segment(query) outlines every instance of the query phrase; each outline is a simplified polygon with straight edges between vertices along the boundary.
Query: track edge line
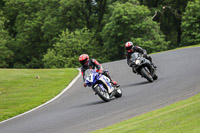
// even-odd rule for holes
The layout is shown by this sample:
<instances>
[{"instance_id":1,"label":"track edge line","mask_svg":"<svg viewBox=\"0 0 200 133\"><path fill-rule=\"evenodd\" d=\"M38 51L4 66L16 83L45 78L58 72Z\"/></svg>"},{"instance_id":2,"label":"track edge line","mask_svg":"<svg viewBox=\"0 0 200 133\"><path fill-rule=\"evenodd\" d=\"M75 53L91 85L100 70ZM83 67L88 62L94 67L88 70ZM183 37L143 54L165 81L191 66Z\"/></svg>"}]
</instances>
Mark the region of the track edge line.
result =
<instances>
[{"instance_id":1,"label":"track edge line","mask_svg":"<svg viewBox=\"0 0 200 133\"><path fill-rule=\"evenodd\" d=\"M67 91L78 79L81 75L80 69L78 67L77 69L79 70L79 74L72 80L66 88L57 95L48 101L30 110L18 115L2 121L0 123L1 124L11 120L19 117L34 111L52 102L55 100Z\"/></svg>"}]
</instances>

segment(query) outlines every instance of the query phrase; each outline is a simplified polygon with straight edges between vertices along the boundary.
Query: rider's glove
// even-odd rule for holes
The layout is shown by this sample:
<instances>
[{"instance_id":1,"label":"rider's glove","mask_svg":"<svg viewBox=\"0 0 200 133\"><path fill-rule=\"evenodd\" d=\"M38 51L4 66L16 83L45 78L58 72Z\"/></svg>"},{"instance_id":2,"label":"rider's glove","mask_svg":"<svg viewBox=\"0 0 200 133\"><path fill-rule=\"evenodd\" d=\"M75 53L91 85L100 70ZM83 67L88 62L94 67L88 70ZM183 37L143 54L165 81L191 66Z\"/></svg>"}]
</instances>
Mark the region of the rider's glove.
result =
<instances>
[{"instance_id":1,"label":"rider's glove","mask_svg":"<svg viewBox=\"0 0 200 133\"><path fill-rule=\"evenodd\" d=\"M143 54L143 58L144 56L146 59L147 55L148 54Z\"/></svg>"},{"instance_id":2,"label":"rider's glove","mask_svg":"<svg viewBox=\"0 0 200 133\"><path fill-rule=\"evenodd\" d=\"M102 68L101 70L100 68L99 73L102 74L103 72Z\"/></svg>"},{"instance_id":3,"label":"rider's glove","mask_svg":"<svg viewBox=\"0 0 200 133\"><path fill-rule=\"evenodd\" d=\"M87 86L85 82L84 85L85 88Z\"/></svg>"}]
</instances>

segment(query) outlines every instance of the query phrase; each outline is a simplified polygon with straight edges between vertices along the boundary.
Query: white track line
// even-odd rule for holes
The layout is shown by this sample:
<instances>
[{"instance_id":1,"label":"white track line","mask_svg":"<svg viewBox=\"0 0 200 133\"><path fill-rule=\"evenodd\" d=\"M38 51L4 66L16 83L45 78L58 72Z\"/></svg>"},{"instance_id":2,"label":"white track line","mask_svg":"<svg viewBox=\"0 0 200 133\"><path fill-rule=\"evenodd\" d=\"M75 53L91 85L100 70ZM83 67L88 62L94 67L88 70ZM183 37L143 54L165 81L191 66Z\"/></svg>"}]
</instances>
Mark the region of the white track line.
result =
<instances>
[{"instance_id":1,"label":"white track line","mask_svg":"<svg viewBox=\"0 0 200 133\"><path fill-rule=\"evenodd\" d=\"M16 118L22 116L31 112L44 106L48 104L49 103L50 103L55 100L67 91L78 79L81 75L80 70L81 69L77 69L79 70L79 73L70 83L63 91L56 96L50 100L43 104L28 111L13 117L8 119L1 122L0 123L1 124L5 122Z\"/></svg>"}]
</instances>

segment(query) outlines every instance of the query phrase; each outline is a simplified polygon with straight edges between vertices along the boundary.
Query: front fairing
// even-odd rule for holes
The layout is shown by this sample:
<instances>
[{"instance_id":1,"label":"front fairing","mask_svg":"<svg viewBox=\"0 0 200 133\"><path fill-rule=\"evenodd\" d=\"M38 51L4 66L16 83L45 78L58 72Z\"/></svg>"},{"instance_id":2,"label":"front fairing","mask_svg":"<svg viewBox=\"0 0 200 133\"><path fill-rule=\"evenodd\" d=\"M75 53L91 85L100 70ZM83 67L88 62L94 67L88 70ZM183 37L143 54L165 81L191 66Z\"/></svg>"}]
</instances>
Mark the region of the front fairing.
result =
<instances>
[{"instance_id":1,"label":"front fairing","mask_svg":"<svg viewBox=\"0 0 200 133\"><path fill-rule=\"evenodd\" d=\"M131 59L132 65L136 67L141 65L144 61L144 59L140 53L136 52L131 55Z\"/></svg>"},{"instance_id":2,"label":"front fairing","mask_svg":"<svg viewBox=\"0 0 200 133\"><path fill-rule=\"evenodd\" d=\"M138 59L140 56L141 55L137 52L136 52L132 54L131 57L133 62L135 62L137 58Z\"/></svg>"},{"instance_id":3,"label":"front fairing","mask_svg":"<svg viewBox=\"0 0 200 133\"><path fill-rule=\"evenodd\" d=\"M89 69L85 71L85 77L84 75L85 82L87 85L88 86L92 86L94 84L96 84L94 83L98 80L97 76L98 78L98 74L95 70L91 69Z\"/></svg>"},{"instance_id":4,"label":"front fairing","mask_svg":"<svg viewBox=\"0 0 200 133\"><path fill-rule=\"evenodd\" d=\"M108 93L111 93L112 92L114 88L112 86L110 82L110 79L104 75L100 74L94 70L93 69L89 69L85 71L85 75L84 77L86 85L90 87L92 86L96 86L98 84L102 89L103 91L104 89L108 90Z\"/></svg>"},{"instance_id":5,"label":"front fairing","mask_svg":"<svg viewBox=\"0 0 200 133\"><path fill-rule=\"evenodd\" d=\"M149 69L150 73L153 74L155 72L152 66L150 61L143 57L140 53L136 52L132 54L131 57L133 64L133 66L132 66L134 70L136 70L137 73L140 73L141 68L145 67Z\"/></svg>"},{"instance_id":6,"label":"front fairing","mask_svg":"<svg viewBox=\"0 0 200 133\"><path fill-rule=\"evenodd\" d=\"M103 83L103 85L108 91L108 93L111 93L114 89L111 84L110 81L111 80L107 77L103 75L100 75L102 76L98 79Z\"/></svg>"}]
</instances>

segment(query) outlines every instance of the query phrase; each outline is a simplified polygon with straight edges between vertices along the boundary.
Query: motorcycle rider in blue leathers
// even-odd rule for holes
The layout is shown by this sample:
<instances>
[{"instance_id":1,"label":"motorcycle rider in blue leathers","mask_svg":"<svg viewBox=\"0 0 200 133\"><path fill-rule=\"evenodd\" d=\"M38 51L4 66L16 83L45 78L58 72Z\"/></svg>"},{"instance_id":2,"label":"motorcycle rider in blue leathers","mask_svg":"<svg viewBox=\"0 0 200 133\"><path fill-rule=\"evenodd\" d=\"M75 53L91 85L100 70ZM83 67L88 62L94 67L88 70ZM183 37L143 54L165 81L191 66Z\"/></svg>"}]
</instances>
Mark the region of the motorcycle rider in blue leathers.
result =
<instances>
[{"instance_id":1,"label":"motorcycle rider in blue leathers","mask_svg":"<svg viewBox=\"0 0 200 133\"><path fill-rule=\"evenodd\" d=\"M95 71L98 72L104 75L110 79L111 83L117 87L119 87L119 86L116 81L112 80L108 72L107 71L103 71L103 67L99 63L98 61L94 59L90 59L88 55L86 54L82 54L81 56L80 54L79 61L82 66L81 67L81 72L84 80L84 74L87 69L96 69L94 68L98 69ZM84 82L84 87L86 87L86 85Z\"/></svg>"}]
</instances>

